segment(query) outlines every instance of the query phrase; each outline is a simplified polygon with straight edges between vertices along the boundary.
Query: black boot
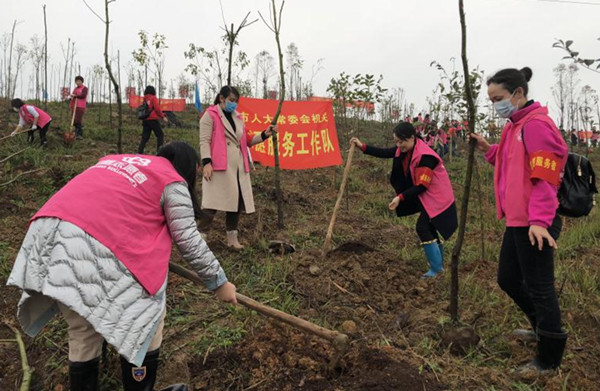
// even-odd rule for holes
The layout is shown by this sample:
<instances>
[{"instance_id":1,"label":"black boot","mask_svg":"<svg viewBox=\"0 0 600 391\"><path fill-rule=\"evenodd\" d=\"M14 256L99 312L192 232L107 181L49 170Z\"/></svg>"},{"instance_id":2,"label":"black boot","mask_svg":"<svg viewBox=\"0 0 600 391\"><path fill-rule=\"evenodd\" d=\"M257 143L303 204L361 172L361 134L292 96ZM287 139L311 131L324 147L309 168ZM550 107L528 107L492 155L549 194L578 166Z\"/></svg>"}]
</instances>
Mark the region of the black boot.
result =
<instances>
[{"instance_id":1,"label":"black boot","mask_svg":"<svg viewBox=\"0 0 600 391\"><path fill-rule=\"evenodd\" d=\"M98 374L100 357L84 362L69 362L70 391L96 391L98 388Z\"/></svg>"},{"instance_id":2,"label":"black boot","mask_svg":"<svg viewBox=\"0 0 600 391\"><path fill-rule=\"evenodd\" d=\"M565 348L567 339L567 333L563 331L559 333L545 331L538 328L537 330L538 340L537 355L535 360L542 369L555 369L560 366Z\"/></svg>"},{"instance_id":3,"label":"black boot","mask_svg":"<svg viewBox=\"0 0 600 391\"><path fill-rule=\"evenodd\" d=\"M153 391L157 372L158 365L159 349L147 353L142 365L138 367L130 363L121 356L122 379L124 391Z\"/></svg>"},{"instance_id":4,"label":"black boot","mask_svg":"<svg viewBox=\"0 0 600 391\"><path fill-rule=\"evenodd\" d=\"M76 139L79 140L83 139L83 129L82 125L75 125L75 129Z\"/></svg>"},{"instance_id":5,"label":"black boot","mask_svg":"<svg viewBox=\"0 0 600 391\"><path fill-rule=\"evenodd\" d=\"M538 342L537 349L537 354L535 359L519 368L517 372L523 375L529 376L546 375L554 373L556 369L560 366L563 354L565 349L567 337L567 333L565 332L558 333L545 331L538 328L537 331Z\"/></svg>"},{"instance_id":6,"label":"black boot","mask_svg":"<svg viewBox=\"0 0 600 391\"><path fill-rule=\"evenodd\" d=\"M154 391L154 385L156 381L156 377L157 373L159 356L159 349L147 353L141 367L137 367L121 357L122 379L124 391ZM187 391L188 389L186 385L182 384L176 384L163 389L162 391Z\"/></svg>"}]
</instances>

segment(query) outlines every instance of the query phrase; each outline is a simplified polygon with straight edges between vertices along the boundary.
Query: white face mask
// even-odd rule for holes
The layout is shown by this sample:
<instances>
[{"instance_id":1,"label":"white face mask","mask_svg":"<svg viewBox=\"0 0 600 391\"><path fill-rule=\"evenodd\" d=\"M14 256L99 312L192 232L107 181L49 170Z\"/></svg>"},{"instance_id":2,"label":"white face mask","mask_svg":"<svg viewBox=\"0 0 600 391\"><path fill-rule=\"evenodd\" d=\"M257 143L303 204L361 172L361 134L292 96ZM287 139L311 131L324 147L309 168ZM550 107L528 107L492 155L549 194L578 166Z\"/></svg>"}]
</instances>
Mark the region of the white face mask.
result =
<instances>
[{"instance_id":1,"label":"white face mask","mask_svg":"<svg viewBox=\"0 0 600 391\"><path fill-rule=\"evenodd\" d=\"M510 102L511 98L515 95L516 89L511 96L508 98L498 102L494 102L493 105L499 117L504 118L510 118L514 112L519 109Z\"/></svg>"}]
</instances>

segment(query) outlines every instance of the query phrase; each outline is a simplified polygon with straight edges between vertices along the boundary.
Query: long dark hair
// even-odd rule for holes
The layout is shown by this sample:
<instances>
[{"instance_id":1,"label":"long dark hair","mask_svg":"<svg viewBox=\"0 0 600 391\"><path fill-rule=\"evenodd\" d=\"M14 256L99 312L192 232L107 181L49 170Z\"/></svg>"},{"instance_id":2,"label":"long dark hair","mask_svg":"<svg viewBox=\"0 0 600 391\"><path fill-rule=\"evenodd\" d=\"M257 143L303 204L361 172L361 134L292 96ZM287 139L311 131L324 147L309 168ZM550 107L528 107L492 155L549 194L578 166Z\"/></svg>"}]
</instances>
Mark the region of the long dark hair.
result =
<instances>
[{"instance_id":1,"label":"long dark hair","mask_svg":"<svg viewBox=\"0 0 600 391\"><path fill-rule=\"evenodd\" d=\"M240 99L240 94L238 90L234 87L230 86L223 86L217 95L214 101L215 106L216 105L220 103L220 97L222 97L226 99L232 94L236 96L236 98Z\"/></svg>"},{"instance_id":2,"label":"long dark hair","mask_svg":"<svg viewBox=\"0 0 600 391\"><path fill-rule=\"evenodd\" d=\"M197 217L202 214L195 190L197 173L197 167L200 161L198 154L195 149L185 142L178 141L174 141L162 146L158 151L157 155L165 158L170 161L177 172L180 175L186 180L192 201L194 212Z\"/></svg>"},{"instance_id":3,"label":"long dark hair","mask_svg":"<svg viewBox=\"0 0 600 391\"><path fill-rule=\"evenodd\" d=\"M513 68L502 69L487 80L487 87L492 83L501 85L512 94L520 86L524 91L524 96L527 96L528 92L528 83L532 76L532 71L529 67L525 67L520 70Z\"/></svg>"}]
</instances>

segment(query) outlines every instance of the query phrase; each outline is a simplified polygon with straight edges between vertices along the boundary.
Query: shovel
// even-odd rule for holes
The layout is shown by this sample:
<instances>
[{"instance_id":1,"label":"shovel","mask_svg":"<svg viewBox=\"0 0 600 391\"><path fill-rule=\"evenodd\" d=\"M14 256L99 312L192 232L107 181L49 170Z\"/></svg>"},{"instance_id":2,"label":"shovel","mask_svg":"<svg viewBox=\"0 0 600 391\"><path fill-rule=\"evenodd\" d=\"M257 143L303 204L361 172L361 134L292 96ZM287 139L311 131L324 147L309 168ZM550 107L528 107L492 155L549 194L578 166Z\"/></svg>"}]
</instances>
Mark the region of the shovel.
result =
<instances>
[{"instance_id":1,"label":"shovel","mask_svg":"<svg viewBox=\"0 0 600 391\"><path fill-rule=\"evenodd\" d=\"M348 336L339 332L327 329L305 320L278 310L258 302L240 293L236 293L236 299L240 304L265 316L287 324L306 333L315 335L329 341L335 349L336 353L332 359L330 365L330 369L335 368L346 350L348 343ZM178 275L198 284L204 285L202 281L196 273L177 264L169 263L169 270Z\"/></svg>"}]
</instances>

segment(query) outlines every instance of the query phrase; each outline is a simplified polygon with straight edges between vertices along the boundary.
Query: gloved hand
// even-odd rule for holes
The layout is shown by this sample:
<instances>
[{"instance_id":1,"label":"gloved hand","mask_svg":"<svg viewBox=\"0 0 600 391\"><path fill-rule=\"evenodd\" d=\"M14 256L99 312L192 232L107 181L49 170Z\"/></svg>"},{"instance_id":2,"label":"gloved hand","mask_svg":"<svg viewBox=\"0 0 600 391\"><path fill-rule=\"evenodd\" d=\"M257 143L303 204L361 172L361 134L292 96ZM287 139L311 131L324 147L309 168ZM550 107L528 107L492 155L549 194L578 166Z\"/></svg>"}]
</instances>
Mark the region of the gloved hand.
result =
<instances>
[{"instance_id":1,"label":"gloved hand","mask_svg":"<svg viewBox=\"0 0 600 391\"><path fill-rule=\"evenodd\" d=\"M19 133L15 130L9 135L12 136L14 136Z\"/></svg>"},{"instance_id":2,"label":"gloved hand","mask_svg":"<svg viewBox=\"0 0 600 391\"><path fill-rule=\"evenodd\" d=\"M34 131L32 130L37 130L38 129L37 125L32 125L31 130Z\"/></svg>"}]
</instances>

